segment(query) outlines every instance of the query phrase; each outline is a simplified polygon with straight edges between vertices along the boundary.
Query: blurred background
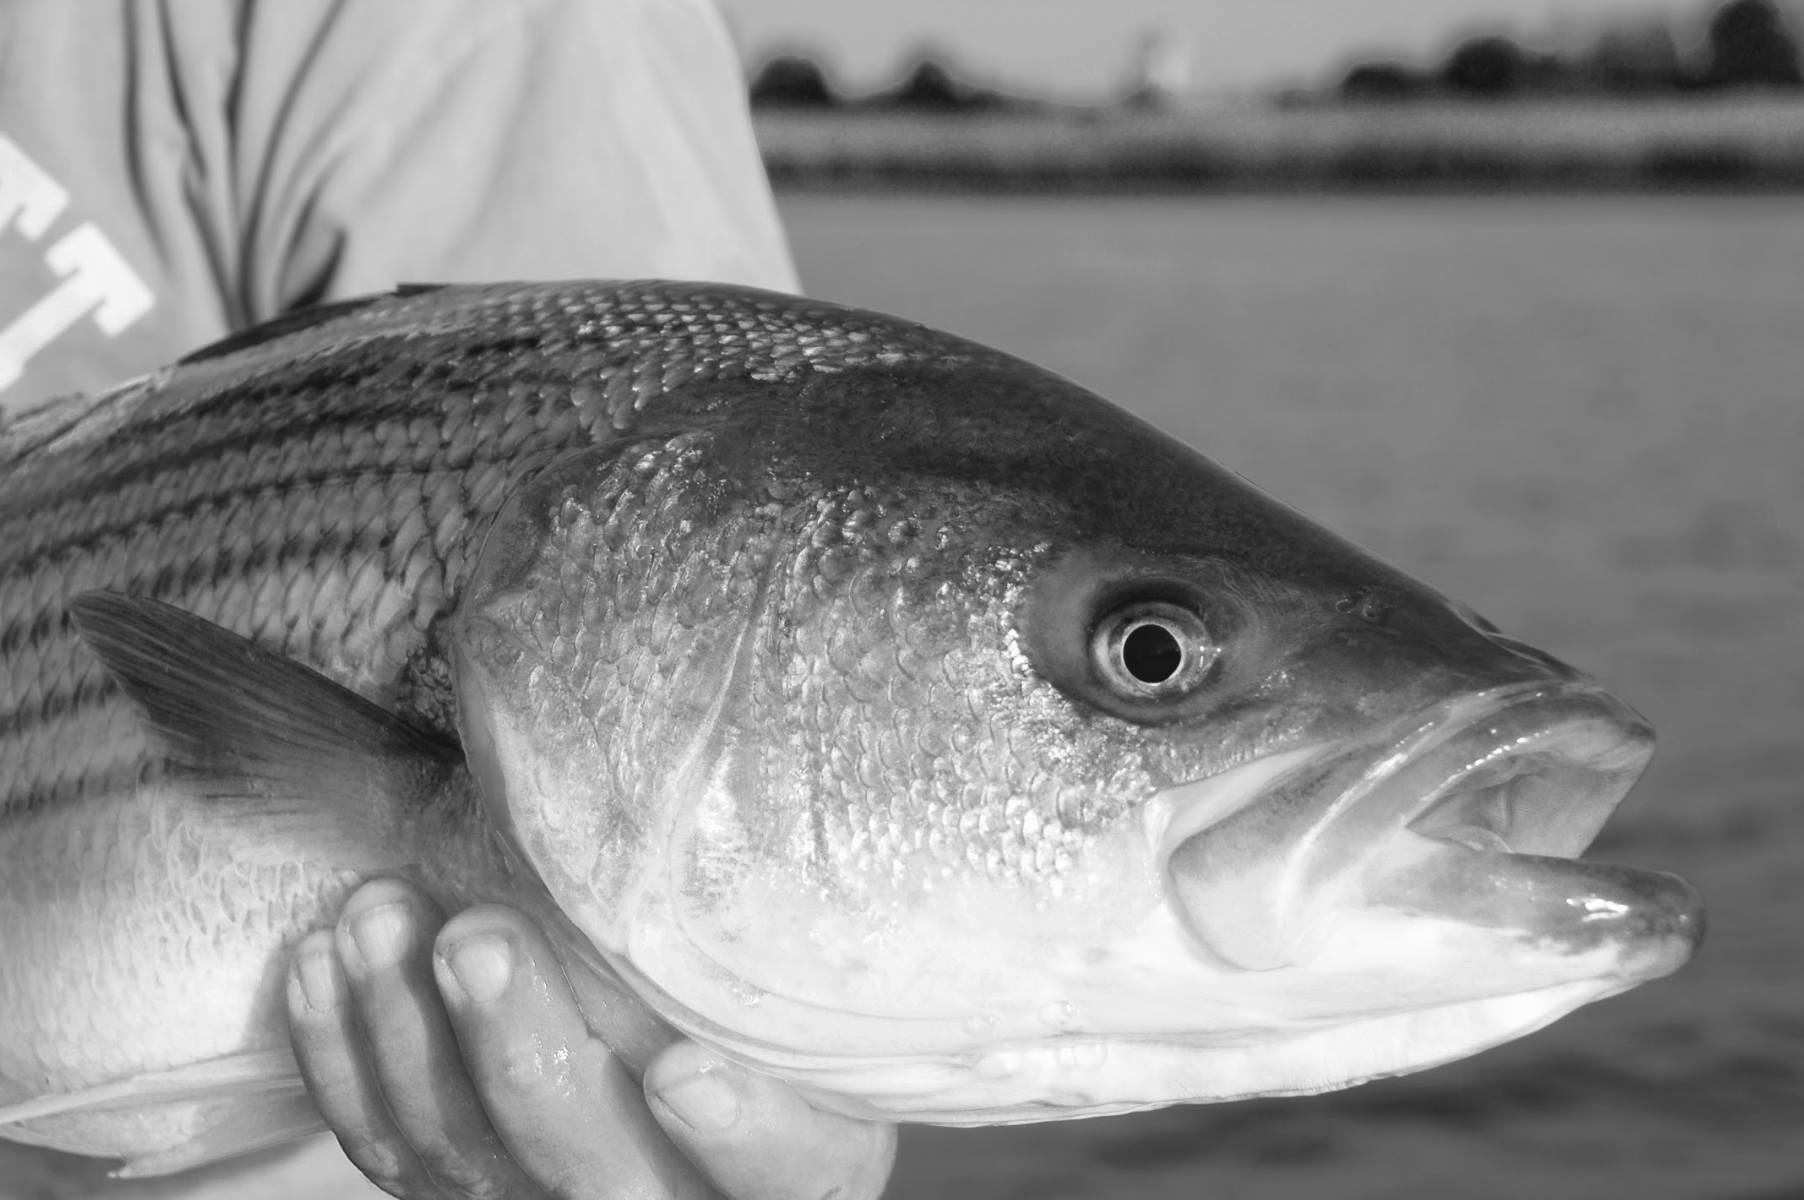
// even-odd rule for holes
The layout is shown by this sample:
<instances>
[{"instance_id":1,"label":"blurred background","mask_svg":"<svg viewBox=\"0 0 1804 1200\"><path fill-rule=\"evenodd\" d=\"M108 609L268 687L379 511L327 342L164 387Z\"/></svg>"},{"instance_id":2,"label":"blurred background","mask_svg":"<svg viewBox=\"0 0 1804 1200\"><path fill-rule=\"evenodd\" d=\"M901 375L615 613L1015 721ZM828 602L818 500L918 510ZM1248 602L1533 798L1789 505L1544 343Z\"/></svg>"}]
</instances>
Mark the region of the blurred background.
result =
<instances>
[{"instance_id":1,"label":"blurred background","mask_svg":"<svg viewBox=\"0 0 1804 1200\"><path fill-rule=\"evenodd\" d=\"M1454 1066L1322 1097L1171 1109L1139 1116L984 1131L908 1130L892 1198L1140 1197L1804 1198L1804 99L1799 56L1804 4L1586 0L721 0L745 51L761 139L809 291L941 325L1053 367L1125 405L1523 637L1591 671L1655 721L1663 750L1592 853L1683 873L1703 890L1713 923L1701 956L1680 975L1583 1010L1542 1033Z\"/></svg>"}]
</instances>

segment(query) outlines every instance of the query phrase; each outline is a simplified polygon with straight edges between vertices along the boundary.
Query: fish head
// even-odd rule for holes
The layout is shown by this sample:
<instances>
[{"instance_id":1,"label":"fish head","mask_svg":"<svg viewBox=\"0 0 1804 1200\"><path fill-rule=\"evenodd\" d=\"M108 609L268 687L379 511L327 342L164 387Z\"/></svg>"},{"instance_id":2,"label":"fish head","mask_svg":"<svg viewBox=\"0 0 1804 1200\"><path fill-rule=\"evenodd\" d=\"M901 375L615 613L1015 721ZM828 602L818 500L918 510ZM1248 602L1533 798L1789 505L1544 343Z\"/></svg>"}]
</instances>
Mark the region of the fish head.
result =
<instances>
[{"instance_id":1,"label":"fish head","mask_svg":"<svg viewBox=\"0 0 1804 1200\"><path fill-rule=\"evenodd\" d=\"M550 466L516 491L492 529L462 600L455 634L465 741L497 823L598 957L681 1030L852 1113L951 1123L989 1123L1110 1112L1182 1101L1323 1090L1461 1057L1682 964L1701 933L1696 894L1676 878L1577 859L1652 754L1648 723L1580 672L1515 640L1186 447L1064 379L975 347L964 355L808 374L801 382L712 381L661 396L657 420Z\"/></svg>"}]
</instances>

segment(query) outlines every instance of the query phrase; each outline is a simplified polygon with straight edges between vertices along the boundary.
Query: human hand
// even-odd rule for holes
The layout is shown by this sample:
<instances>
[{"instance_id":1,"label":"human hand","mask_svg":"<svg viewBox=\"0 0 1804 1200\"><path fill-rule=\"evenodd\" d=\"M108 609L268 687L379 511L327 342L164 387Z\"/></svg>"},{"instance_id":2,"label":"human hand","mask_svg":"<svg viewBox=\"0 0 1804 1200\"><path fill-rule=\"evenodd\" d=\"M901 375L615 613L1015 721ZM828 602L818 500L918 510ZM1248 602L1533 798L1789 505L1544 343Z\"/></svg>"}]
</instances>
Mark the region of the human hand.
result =
<instances>
[{"instance_id":1,"label":"human hand","mask_svg":"<svg viewBox=\"0 0 1804 1200\"><path fill-rule=\"evenodd\" d=\"M742 1068L662 1028L635 998L593 977L568 981L543 933L520 913L500 906L473 907L447 921L429 898L409 884L385 878L354 892L336 929L312 933L295 948L287 992L293 1045L312 1098L352 1162L381 1188L405 1200L446 1200L469 1196L533 1200L606 1200L631 1196L704 1197L720 1192L736 1200L878 1196L894 1163L894 1128L819 1111L788 1086ZM642 1084L626 1063L649 1060Z\"/></svg>"}]
</instances>

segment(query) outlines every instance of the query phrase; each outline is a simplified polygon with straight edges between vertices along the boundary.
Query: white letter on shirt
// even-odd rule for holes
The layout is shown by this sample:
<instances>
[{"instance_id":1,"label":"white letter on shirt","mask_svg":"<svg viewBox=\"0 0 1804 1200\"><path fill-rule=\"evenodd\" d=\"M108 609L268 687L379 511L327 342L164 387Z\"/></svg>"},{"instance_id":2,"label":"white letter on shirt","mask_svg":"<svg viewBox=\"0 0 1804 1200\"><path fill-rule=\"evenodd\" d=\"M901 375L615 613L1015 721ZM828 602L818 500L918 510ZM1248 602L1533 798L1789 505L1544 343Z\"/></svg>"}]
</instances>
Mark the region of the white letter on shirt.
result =
<instances>
[{"instance_id":1,"label":"white letter on shirt","mask_svg":"<svg viewBox=\"0 0 1804 1200\"><path fill-rule=\"evenodd\" d=\"M20 378L26 361L92 310L96 325L108 336L116 336L152 308L154 296L96 225L88 221L52 245L45 255L46 262L64 281L0 332L0 390Z\"/></svg>"},{"instance_id":2,"label":"white letter on shirt","mask_svg":"<svg viewBox=\"0 0 1804 1200\"><path fill-rule=\"evenodd\" d=\"M67 205L68 192L28 157L9 139L0 134L0 233L16 221L17 227L26 238L33 241L40 237Z\"/></svg>"}]
</instances>

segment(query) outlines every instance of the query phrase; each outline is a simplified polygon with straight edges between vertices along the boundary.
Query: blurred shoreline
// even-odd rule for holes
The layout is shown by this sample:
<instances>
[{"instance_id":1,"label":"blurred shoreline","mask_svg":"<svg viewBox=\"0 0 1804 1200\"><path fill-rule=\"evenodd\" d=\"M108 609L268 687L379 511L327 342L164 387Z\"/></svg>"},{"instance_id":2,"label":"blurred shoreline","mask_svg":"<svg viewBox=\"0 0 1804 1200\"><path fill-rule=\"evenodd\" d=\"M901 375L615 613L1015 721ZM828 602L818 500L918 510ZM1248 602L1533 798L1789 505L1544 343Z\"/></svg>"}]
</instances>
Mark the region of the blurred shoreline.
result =
<instances>
[{"instance_id":1,"label":"blurred shoreline","mask_svg":"<svg viewBox=\"0 0 1804 1200\"><path fill-rule=\"evenodd\" d=\"M887 110L824 111L767 109L754 115L759 142L773 185L790 194L910 191L1021 193L1446 191L1450 192L1804 192L1804 93L1774 89L1706 97L1484 101L1280 103L1265 102L933 113Z\"/></svg>"}]
</instances>

